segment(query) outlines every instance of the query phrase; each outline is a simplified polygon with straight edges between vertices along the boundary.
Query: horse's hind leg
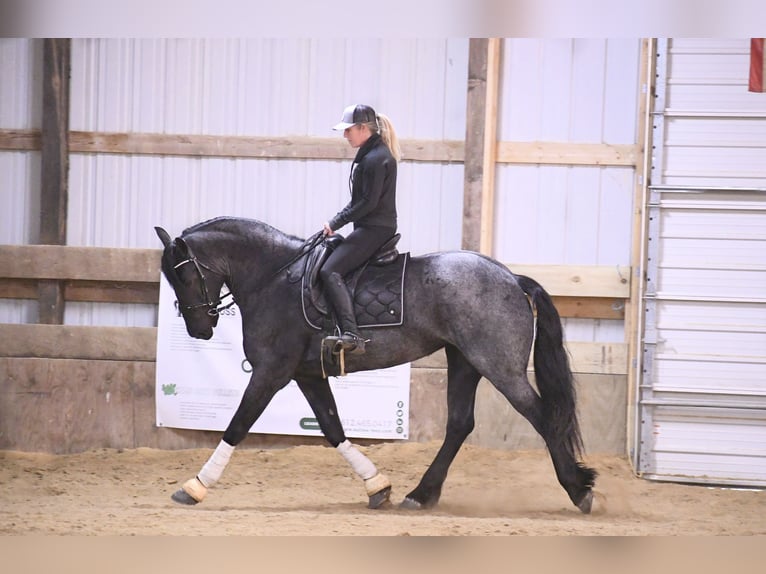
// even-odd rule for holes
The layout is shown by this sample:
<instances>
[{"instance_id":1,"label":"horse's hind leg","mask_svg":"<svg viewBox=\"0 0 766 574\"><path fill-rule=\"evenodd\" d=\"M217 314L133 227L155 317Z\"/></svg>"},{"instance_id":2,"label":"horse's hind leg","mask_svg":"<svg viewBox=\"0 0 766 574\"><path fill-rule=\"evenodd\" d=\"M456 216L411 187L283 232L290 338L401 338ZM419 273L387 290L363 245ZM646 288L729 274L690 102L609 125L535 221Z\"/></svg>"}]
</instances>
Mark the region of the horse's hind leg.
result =
<instances>
[{"instance_id":1,"label":"horse's hind leg","mask_svg":"<svg viewBox=\"0 0 766 574\"><path fill-rule=\"evenodd\" d=\"M377 470L376 466L355 446L347 440L330 386L327 379L300 379L295 381L307 400L327 441L335 448L364 482L369 499L368 508L375 509L381 507L389 500L391 492L391 484L388 478Z\"/></svg>"},{"instance_id":2,"label":"horse's hind leg","mask_svg":"<svg viewBox=\"0 0 766 574\"><path fill-rule=\"evenodd\" d=\"M446 351L448 366L448 404L447 423L445 439L439 451L416 488L406 496L400 507L411 509L429 508L437 504L450 466L463 443L474 427L474 409L477 386L481 378L480 373L467 361L459 350L451 346L447 346Z\"/></svg>"},{"instance_id":3,"label":"horse's hind leg","mask_svg":"<svg viewBox=\"0 0 766 574\"><path fill-rule=\"evenodd\" d=\"M542 400L530 384L525 371L512 376L495 376L490 378L491 383L500 391L515 409L531 423L533 427L544 439L552 460L558 481L566 491L574 504L584 513L589 513L592 499L591 490L595 476L594 472L577 462L574 451L568 447L566 442L552 432L546 422Z\"/></svg>"}]
</instances>

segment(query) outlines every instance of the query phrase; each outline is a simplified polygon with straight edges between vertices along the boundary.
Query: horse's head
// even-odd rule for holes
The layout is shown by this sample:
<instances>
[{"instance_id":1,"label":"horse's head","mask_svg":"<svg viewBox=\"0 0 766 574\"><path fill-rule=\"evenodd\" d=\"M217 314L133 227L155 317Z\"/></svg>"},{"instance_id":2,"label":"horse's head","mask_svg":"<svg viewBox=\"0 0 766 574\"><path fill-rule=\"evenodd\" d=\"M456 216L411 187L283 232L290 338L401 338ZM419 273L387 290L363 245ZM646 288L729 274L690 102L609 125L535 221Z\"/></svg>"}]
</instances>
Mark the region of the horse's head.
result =
<instances>
[{"instance_id":1,"label":"horse's head","mask_svg":"<svg viewBox=\"0 0 766 574\"><path fill-rule=\"evenodd\" d=\"M196 258L186 241L181 236L172 241L167 232L159 226L154 228L164 247L161 264L162 271L174 290L177 298L178 308L184 319L188 333L191 337L207 340L213 336L213 328L217 326L219 306L221 302L219 294L224 281L224 277Z\"/></svg>"}]
</instances>

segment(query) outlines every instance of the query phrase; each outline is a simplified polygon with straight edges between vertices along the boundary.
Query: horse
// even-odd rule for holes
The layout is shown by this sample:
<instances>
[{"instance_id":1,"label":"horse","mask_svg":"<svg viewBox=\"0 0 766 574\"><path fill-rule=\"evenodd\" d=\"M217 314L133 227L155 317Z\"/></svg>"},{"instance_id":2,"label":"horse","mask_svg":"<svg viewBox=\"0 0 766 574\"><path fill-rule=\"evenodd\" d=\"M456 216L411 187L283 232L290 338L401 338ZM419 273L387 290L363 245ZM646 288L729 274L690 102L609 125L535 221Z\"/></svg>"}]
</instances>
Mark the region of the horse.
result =
<instances>
[{"instance_id":1,"label":"horse","mask_svg":"<svg viewBox=\"0 0 766 574\"><path fill-rule=\"evenodd\" d=\"M474 426L475 395L481 378L486 378L533 427L545 441L558 481L581 513L591 513L596 471L580 462L583 446L576 409L576 393L559 315L548 292L532 278L516 274L494 259L472 251L447 251L409 258L403 284L403 323L397 327L362 327L363 335L370 340L365 354L345 356L345 372L380 369L410 362L444 349L447 361L447 422L443 443L418 484L403 499L398 507L413 510L433 508L439 501L449 467ZM210 340L224 304L220 293L225 285L241 310L244 354L253 369L240 403L214 451L196 476L189 479L171 497L177 503L193 505L201 502L221 476L233 452L277 392L294 379L308 402L328 443L340 453L364 483L370 509L390 505L391 482L366 455L346 438L328 379L320 364L322 339L327 335L308 325L301 307L301 283L291 278L290 265L305 256L321 237L321 231L311 241L292 236L260 221L234 217L218 217L194 225L174 239L161 227L154 228L164 246L160 268L175 292L189 337ZM531 352L537 390L529 383L527 370Z\"/></svg>"}]
</instances>

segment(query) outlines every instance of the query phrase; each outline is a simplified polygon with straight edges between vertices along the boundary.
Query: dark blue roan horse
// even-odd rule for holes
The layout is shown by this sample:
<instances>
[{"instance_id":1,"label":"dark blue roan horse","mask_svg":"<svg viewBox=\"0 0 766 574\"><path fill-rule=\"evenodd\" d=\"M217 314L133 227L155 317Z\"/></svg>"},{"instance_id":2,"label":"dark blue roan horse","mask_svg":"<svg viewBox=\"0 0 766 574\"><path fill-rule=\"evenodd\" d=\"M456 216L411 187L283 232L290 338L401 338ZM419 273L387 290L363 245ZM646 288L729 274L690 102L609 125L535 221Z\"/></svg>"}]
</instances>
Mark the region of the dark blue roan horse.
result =
<instances>
[{"instance_id":1,"label":"dark blue roan horse","mask_svg":"<svg viewBox=\"0 0 766 574\"><path fill-rule=\"evenodd\" d=\"M403 325L396 327L372 327L361 330L371 341L364 354L345 357L346 372L385 368L415 360L445 348L448 366L446 435L440 450L418 484L401 502L402 508L430 508L437 503L451 463L474 426L474 406L478 382L484 376L536 430L545 441L559 481L574 504L585 514L591 511L596 472L577 461L583 449L576 412L574 383L563 341L561 321L548 293L533 279L512 273L502 264L474 252L457 251L410 258L404 282ZM325 436L364 481L371 509L388 502L392 484L359 449L346 439L331 390L320 364L322 333L307 324L301 307L301 283L290 279L287 266L309 243L257 221L223 216L196 225L173 240L163 228L154 228L164 245L162 271L174 289L190 337L211 339L222 303L219 294L225 284L242 312L244 354L254 370L240 403L219 444L198 475L188 481L172 496L178 503L197 504L221 476L235 446L240 443L276 393L294 379L305 396ZM535 391L527 378L527 366L534 342Z\"/></svg>"}]
</instances>

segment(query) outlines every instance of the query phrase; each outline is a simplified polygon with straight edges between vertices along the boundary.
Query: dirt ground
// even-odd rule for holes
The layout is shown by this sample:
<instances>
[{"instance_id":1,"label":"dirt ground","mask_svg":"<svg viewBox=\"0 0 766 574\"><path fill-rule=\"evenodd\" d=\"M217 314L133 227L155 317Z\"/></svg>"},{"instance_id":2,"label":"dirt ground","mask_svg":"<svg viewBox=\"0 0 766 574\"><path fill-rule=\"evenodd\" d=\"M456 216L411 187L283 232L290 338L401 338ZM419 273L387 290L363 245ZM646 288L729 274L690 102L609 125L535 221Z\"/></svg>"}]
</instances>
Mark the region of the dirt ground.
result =
<instances>
[{"instance_id":1,"label":"dirt ground","mask_svg":"<svg viewBox=\"0 0 766 574\"><path fill-rule=\"evenodd\" d=\"M169 496L198 471L211 452L206 449L167 451L141 448L130 450L96 450L70 456L0 451L0 534L113 535L381 535L404 536L439 535L766 535L766 491L716 488L653 482L634 477L626 459L612 456L589 457L585 461L599 471L593 514L584 516L574 507L556 481L548 455L543 451L510 452L465 445L456 459L442 493L441 503L432 511L401 511L397 505L415 485L437 450L438 443L385 443L362 448L395 485L390 508L367 510L363 484L330 447L305 446L268 450L242 448L235 452L222 480L211 490L204 502L194 507L179 506Z\"/></svg>"}]
</instances>

